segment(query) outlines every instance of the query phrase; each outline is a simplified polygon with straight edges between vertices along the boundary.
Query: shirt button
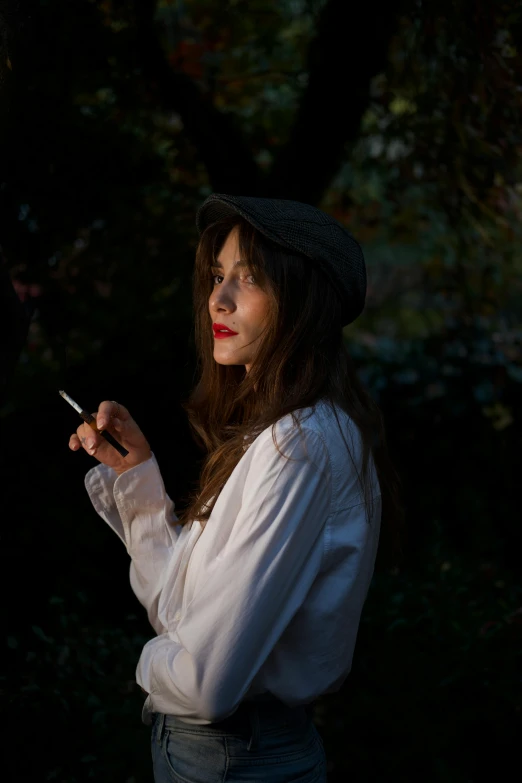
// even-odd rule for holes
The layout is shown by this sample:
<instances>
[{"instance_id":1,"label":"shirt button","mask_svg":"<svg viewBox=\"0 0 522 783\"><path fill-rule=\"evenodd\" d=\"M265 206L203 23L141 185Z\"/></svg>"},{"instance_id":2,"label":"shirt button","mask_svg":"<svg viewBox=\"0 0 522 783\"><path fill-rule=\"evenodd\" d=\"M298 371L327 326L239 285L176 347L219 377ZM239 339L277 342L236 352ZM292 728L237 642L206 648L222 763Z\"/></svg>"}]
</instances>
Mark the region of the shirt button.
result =
<instances>
[{"instance_id":1,"label":"shirt button","mask_svg":"<svg viewBox=\"0 0 522 783\"><path fill-rule=\"evenodd\" d=\"M177 621L179 620L180 616L180 611L177 611L174 616L174 620Z\"/></svg>"}]
</instances>

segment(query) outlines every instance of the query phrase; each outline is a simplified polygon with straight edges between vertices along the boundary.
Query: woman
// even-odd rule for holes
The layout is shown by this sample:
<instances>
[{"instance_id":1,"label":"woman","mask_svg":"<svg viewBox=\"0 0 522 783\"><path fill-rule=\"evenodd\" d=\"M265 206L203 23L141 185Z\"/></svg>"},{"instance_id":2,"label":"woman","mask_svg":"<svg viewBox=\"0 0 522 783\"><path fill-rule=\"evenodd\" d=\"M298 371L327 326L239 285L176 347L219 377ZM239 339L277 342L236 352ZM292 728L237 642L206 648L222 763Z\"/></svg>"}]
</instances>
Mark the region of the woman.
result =
<instances>
[{"instance_id":1,"label":"woman","mask_svg":"<svg viewBox=\"0 0 522 783\"><path fill-rule=\"evenodd\" d=\"M201 378L184 406L197 439L207 451L199 484L182 516L176 517L150 446L128 410L116 401L102 401L96 414L98 427L111 429L130 453L124 458L84 423L70 439L70 449L84 448L101 462L86 475L86 486L95 508L122 539L131 558L130 582L157 635L144 646L137 668L137 682L147 694L142 719L153 726L152 745L155 780L203 783L246 781L313 783L326 780L326 761L322 741L313 722L310 708L319 695L338 690L349 673L361 613L374 569L382 514L384 530L396 531L400 519L395 472L388 459L381 415L359 382L343 344L342 328L355 320L364 308L366 278L363 254L353 237L335 220L314 207L290 201L211 195L196 215L200 238L194 272L194 303Z\"/></svg>"}]
</instances>

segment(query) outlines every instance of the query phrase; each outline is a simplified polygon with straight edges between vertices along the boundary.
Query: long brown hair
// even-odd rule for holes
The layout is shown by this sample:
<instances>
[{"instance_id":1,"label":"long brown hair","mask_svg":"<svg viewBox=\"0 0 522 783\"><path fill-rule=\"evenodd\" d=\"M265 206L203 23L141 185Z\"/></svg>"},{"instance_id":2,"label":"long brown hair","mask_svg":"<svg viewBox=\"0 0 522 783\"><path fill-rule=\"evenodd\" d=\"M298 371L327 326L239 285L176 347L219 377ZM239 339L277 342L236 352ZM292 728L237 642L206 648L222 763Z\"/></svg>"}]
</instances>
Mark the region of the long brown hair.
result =
<instances>
[{"instance_id":1,"label":"long brown hair","mask_svg":"<svg viewBox=\"0 0 522 783\"><path fill-rule=\"evenodd\" d=\"M372 495L368 472L369 457L372 453L380 487L383 504L380 551L385 539L389 565L399 556L403 510L399 500L399 477L389 457L382 414L361 383L343 340L339 300L336 291L320 268L306 257L284 249L264 236L240 216L235 215L210 225L203 233L196 251L193 285L198 381L188 399L181 401L196 441L206 454L197 486L187 497L188 505L178 520L183 525L197 519L205 524L223 487L249 444L265 429L289 413L299 428L294 411L315 406L320 400L329 401L341 428L334 406L338 406L348 414L360 432L363 450L361 486L367 509L371 515ZM213 287L211 268L229 233L237 225L241 259L247 261L256 283L266 291L270 300L270 313L265 331L248 373L242 365L220 365L213 358L213 338L208 303Z\"/></svg>"}]
</instances>

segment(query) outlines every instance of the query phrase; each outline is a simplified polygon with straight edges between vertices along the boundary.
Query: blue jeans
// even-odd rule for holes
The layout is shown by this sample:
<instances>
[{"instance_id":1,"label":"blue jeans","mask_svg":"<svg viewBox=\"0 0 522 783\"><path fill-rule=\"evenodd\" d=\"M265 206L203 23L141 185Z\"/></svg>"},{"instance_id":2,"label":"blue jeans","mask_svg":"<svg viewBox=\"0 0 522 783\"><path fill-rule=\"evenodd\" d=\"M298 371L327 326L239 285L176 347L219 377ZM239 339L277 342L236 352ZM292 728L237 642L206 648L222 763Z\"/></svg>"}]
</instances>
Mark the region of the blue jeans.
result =
<instances>
[{"instance_id":1,"label":"blue jeans","mask_svg":"<svg viewBox=\"0 0 522 783\"><path fill-rule=\"evenodd\" d=\"M155 713L151 741L155 783L326 783L326 758L322 740L312 720L310 710L303 707L289 708L277 700L243 702L235 713L219 723L200 725L187 724L177 717Z\"/></svg>"}]
</instances>

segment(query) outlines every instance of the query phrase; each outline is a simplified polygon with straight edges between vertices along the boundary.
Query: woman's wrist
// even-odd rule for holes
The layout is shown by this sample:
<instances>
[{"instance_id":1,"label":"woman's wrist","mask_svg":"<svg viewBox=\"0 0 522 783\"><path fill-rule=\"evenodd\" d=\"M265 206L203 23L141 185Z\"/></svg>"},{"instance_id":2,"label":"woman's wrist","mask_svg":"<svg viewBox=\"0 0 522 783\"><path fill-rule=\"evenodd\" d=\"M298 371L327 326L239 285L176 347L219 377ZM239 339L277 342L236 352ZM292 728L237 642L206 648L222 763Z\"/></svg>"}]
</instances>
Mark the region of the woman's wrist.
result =
<instances>
[{"instance_id":1,"label":"woman's wrist","mask_svg":"<svg viewBox=\"0 0 522 783\"><path fill-rule=\"evenodd\" d=\"M152 456L152 451L150 451L148 455L143 457L139 462L136 462L131 465L125 467L120 469L113 468L117 475L119 476L131 469L149 460Z\"/></svg>"}]
</instances>

